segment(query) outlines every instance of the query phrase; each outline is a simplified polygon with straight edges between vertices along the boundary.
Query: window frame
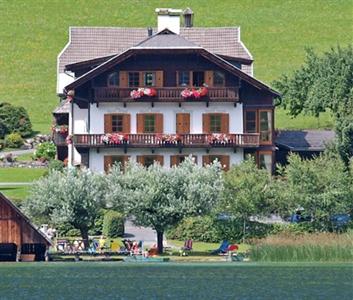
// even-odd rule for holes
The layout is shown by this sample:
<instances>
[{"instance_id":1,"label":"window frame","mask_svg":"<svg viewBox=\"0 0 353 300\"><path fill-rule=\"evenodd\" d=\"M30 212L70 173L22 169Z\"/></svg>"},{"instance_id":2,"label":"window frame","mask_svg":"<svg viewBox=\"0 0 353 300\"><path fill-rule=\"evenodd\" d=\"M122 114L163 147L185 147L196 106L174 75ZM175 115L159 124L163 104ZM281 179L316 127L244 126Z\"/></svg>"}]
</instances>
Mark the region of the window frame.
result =
<instances>
[{"instance_id":1,"label":"window frame","mask_svg":"<svg viewBox=\"0 0 353 300\"><path fill-rule=\"evenodd\" d=\"M209 131L211 134L214 133L222 133L222 114L212 113L210 113L209 118ZM216 123L216 127L217 126L219 126L219 130L212 130L212 119L216 118L217 116L219 123L218 125Z\"/></svg>"},{"instance_id":2,"label":"window frame","mask_svg":"<svg viewBox=\"0 0 353 300\"><path fill-rule=\"evenodd\" d=\"M146 133L152 134L156 133L156 115L154 114L145 114L143 120L143 132ZM146 130L147 126L146 128L146 120L148 118L153 118L153 124L148 124L148 126L153 126L153 130L152 131L150 130ZM147 121L151 121L152 120L147 120Z\"/></svg>"},{"instance_id":3,"label":"window frame","mask_svg":"<svg viewBox=\"0 0 353 300\"><path fill-rule=\"evenodd\" d=\"M115 71L113 72L109 74L108 73L107 79L107 83L106 81L107 87L119 87L120 84L119 79L119 72L117 71ZM116 77L117 84L110 84L110 81L113 76L117 76Z\"/></svg>"},{"instance_id":4,"label":"window frame","mask_svg":"<svg viewBox=\"0 0 353 300\"><path fill-rule=\"evenodd\" d=\"M271 109L259 109L258 112L258 132L260 135L260 144L272 144L272 143L273 137L272 139L273 131L273 110ZM270 113L270 120L268 120L269 129L266 131L261 131L261 113L263 112ZM262 132L267 132L269 137L269 140L262 140L261 138Z\"/></svg>"},{"instance_id":5,"label":"window frame","mask_svg":"<svg viewBox=\"0 0 353 300\"><path fill-rule=\"evenodd\" d=\"M133 88L141 86L140 85L140 72L138 71L129 71L128 74L128 87L133 87ZM136 85L135 86L136 80L135 82L136 78L133 78L134 82L133 86L131 83L130 76L130 75L134 74L134 76L139 75L137 76L137 80L138 84Z\"/></svg>"},{"instance_id":6,"label":"window frame","mask_svg":"<svg viewBox=\"0 0 353 300\"><path fill-rule=\"evenodd\" d=\"M215 70L213 72L213 86L216 87L225 87L225 83L226 79L225 73L223 71ZM221 74L223 77L223 82L221 83L216 83L215 78L216 80L216 73Z\"/></svg>"}]
</instances>

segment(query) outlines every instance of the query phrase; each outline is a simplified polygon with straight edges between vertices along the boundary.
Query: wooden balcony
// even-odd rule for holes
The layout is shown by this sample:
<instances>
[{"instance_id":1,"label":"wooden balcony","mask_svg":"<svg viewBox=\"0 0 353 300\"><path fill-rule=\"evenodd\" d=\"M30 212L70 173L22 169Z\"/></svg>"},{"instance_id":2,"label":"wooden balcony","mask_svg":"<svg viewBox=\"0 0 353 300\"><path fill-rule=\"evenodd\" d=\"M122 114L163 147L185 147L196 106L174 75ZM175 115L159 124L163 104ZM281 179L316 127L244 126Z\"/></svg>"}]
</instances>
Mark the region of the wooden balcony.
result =
<instances>
[{"instance_id":1,"label":"wooden balcony","mask_svg":"<svg viewBox=\"0 0 353 300\"><path fill-rule=\"evenodd\" d=\"M180 87L171 87L155 88L157 95L151 97L147 96L143 96L137 99L133 99L130 95L131 91L138 89L136 88L126 88L104 87L94 88L94 98L95 102L198 102L202 101L207 102L237 102L239 99L239 92L238 88L224 87L214 88L214 87L208 89L207 95L199 98L190 97L188 98L183 98L180 93L185 89Z\"/></svg>"},{"instance_id":2,"label":"wooden balcony","mask_svg":"<svg viewBox=\"0 0 353 300\"><path fill-rule=\"evenodd\" d=\"M52 137L52 139L55 145L58 146L67 146L66 140L67 134L63 134L58 132L53 132Z\"/></svg>"},{"instance_id":3,"label":"wooden balcony","mask_svg":"<svg viewBox=\"0 0 353 300\"><path fill-rule=\"evenodd\" d=\"M229 147L259 147L259 134L229 134L221 136L220 134L186 134L182 135L140 134L133 134L119 135L119 138L112 139L108 139L106 134L75 134L72 140L75 147L86 147L101 148L105 147L132 148L158 148L162 147L181 148L185 147L190 148L207 148L218 147L222 148Z\"/></svg>"}]
</instances>

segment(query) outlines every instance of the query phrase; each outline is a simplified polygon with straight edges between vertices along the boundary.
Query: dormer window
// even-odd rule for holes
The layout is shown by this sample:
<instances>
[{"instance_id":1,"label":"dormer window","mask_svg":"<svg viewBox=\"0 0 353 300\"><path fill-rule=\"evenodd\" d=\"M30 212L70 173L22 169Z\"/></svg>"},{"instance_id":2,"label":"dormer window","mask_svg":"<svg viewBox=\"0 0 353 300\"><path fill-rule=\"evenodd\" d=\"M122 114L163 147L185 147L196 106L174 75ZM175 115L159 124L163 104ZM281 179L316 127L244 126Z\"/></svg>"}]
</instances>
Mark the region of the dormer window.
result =
<instances>
[{"instance_id":1,"label":"dormer window","mask_svg":"<svg viewBox=\"0 0 353 300\"><path fill-rule=\"evenodd\" d=\"M118 72L114 72L110 74L109 74L107 78L107 86L110 87L114 87L119 86L119 74Z\"/></svg>"}]
</instances>

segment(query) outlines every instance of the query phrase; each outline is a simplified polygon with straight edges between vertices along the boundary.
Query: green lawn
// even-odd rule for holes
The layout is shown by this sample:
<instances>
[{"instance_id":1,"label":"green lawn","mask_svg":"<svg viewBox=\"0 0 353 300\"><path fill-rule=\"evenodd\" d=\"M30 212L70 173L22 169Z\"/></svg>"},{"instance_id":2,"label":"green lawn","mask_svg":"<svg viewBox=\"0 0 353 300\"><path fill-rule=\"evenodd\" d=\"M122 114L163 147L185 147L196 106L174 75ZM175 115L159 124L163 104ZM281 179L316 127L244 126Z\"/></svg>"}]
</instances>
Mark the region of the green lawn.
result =
<instances>
[{"instance_id":1,"label":"green lawn","mask_svg":"<svg viewBox=\"0 0 353 300\"><path fill-rule=\"evenodd\" d=\"M219 248L220 244L221 243L211 243L197 242L193 242L193 252L209 252ZM168 240L168 244L170 244L179 248L183 247L184 245L184 241L172 240ZM239 244L239 250L240 252L244 252L250 249L250 246L246 244Z\"/></svg>"},{"instance_id":2,"label":"green lawn","mask_svg":"<svg viewBox=\"0 0 353 300\"><path fill-rule=\"evenodd\" d=\"M283 73L294 70L302 63L304 56L304 47L310 46L321 52L338 44L345 45L352 41L352 1L301 0L293 1L270 0L256 1L210 0L206 2L201 0L175 0L166 2L161 0L142 1L56 0L48 1L42 0L12 1L0 1L1 16L0 21L0 101L5 101L24 106L28 109L35 130L49 132L51 120L51 110L57 105L56 90L56 57L68 41L68 26L126 26L139 27L156 26L156 16L153 10L157 7L167 7L183 8L190 6L195 12L195 26L241 26L243 40L255 58L255 76L269 84ZM326 127L331 125L330 119L326 116L319 122L312 118L300 118L292 120L279 111L277 115L277 126L283 128Z\"/></svg>"},{"instance_id":3,"label":"green lawn","mask_svg":"<svg viewBox=\"0 0 353 300\"><path fill-rule=\"evenodd\" d=\"M44 168L0 168L0 182L31 182L37 179L43 175L46 171L46 169Z\"/></svg>"},{"instance_id":4,"label":"green lawn","mask_svg":"<svg viewBox=\"0 0 353 300\"><path fill-rule=\"evenodd\" d=\"M29 186L8 186L6 187L0 186L0 192L2 193L14 202L15 204L20 205L24 199L28 196L29 191L31 187Z\"/></svg>"}]
</instances>

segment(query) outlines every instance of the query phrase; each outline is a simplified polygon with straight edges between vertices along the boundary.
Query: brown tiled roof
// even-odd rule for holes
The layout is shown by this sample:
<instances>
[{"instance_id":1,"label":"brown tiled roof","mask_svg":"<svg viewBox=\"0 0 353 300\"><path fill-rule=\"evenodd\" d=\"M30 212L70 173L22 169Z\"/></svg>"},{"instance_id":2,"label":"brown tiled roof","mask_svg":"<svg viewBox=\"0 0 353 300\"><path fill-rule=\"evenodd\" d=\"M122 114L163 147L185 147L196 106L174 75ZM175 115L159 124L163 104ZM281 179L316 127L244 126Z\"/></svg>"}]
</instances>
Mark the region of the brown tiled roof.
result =
<instances>
[{"instance_id":1,"label":"brown tiled roof","mask_svg":"<svg viewBox=\"0 0 353 300\"><path fill-rule=\"evenodd\" d=\"M59 72L63 72L66 65L101 57L119 54L131 47L136 45L147 38L147 28L103 27L70 27L70 41L59 56ZM216 54L247 59L252 59L251 55L239 39L239 27L200 28L193 27L191 28L180 28L180 35L193 43L206 49L211 52Z\"/></svg>"}]
</instances>

